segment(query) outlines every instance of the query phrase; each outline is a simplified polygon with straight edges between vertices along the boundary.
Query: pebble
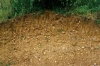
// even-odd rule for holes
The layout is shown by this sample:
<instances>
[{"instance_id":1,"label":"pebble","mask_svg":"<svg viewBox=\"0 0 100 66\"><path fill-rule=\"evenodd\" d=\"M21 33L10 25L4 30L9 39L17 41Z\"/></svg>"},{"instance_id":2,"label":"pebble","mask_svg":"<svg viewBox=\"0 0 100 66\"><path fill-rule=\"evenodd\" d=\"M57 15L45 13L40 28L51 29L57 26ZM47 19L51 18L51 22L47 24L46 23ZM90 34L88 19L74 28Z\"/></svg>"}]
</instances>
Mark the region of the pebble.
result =
<instances>
[{"instance_id":1,"label":"pebble","mask_svg":"<svg viewBox=\"0 0 100 66\"><path fill-rule=\"evenodd\" d=\"M57 62L56 60L55 63Z\"/></svg>"},{"instance_id":2,"label":"pebble","mask_svg":"<svg viewBox=\"0 0 100 66\"><path fill-rule=\"evenodd\" d=\"M75 31L74 29L73 31Z\"/></svg>"},{"instance_id":3,"label":"pebble","mask_svg":"<svg viewBox=\"0 0 100 66\"><path fill-rule=\"evenodd\" d=\"M46 53L47 52L44 52L44 56Z\"/></svg>"},{"instance_id":4,"label":"pebble","mask_svg":"<svg viewBox=\"0 0 100 66\"><path fill-rule=\"evenodd\" d=\"M66 32L62 31L63 34L66 34Z\"/></svg>"},{"instance_id":5,"label":"pebble","mask_svg":"<svg viewBox=\"0 0 100 66\"><path fill-rule=\"evenodd\" d=\"M56 28L54 26L51 28Z\"/></svg>"},{"instance_id":6,"label":"pebble","mask_svg":"<svg viewBox=\"0 0 100 66\"><path fill-rule=\"evenodd\" d=\"M97 63L94 63L94 65L97 65Z\"/></svg>"},{"instance_id":7,"label":"pebble","mask_svg":"<svg viewBox=\"0 0 100 66\"><path fill-rule=\"evenodd\" d=\"M83 49L86 47L82 46Z\"/></svg>"},{"instance_id":8,"label":"pebble","mask_svg":"<svg viewBox=\"0 0 100 66\"><path fill-rule=\"evenodd\" d=\"M41 61L41 59L38 60Z\"/></svg>"}]
</instances>

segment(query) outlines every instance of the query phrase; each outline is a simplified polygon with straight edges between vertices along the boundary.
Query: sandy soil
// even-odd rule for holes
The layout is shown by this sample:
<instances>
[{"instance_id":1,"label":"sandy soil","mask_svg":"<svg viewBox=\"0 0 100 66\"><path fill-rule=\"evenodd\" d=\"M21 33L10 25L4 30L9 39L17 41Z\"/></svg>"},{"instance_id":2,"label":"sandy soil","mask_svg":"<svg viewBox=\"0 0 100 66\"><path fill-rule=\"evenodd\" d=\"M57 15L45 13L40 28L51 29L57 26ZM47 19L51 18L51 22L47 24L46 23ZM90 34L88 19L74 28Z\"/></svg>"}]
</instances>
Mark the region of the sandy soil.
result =
<instances>
[{"instance_id":1,"label":"sandy soil","mask_svg":"<svg viewBox=\"0 0 100 66\"><path fill-rule=\"evenodd\" d=\"M46 11L45 13L40 15L39 13L30 14L16 18L11 20L6 23L1 23L0 26L0 66L100 66L100 28L94 21L77 16L73 15L74 16L65 16L51 12Z\"/></svg>"}]
</instances>

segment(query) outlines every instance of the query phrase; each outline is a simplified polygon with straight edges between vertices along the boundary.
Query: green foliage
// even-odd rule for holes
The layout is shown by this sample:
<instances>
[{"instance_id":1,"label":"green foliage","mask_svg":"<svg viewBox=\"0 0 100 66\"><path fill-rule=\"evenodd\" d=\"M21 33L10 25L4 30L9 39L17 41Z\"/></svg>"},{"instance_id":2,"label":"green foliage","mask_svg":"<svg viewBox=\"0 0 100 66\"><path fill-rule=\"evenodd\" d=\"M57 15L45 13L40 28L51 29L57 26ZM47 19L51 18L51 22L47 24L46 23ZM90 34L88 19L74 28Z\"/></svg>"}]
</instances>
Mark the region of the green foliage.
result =
<instances>
[{"instance_id":1,"label":"green foliage","mask_svg":"<svg viewBox=\"0 0 100 66\"><path fill-rule=\"evenodd\" d=\"M74 12L79 14L83 14L90 13L91 12L91 8L90 10L89 7L86 5L78 7L72 12Z\"/></svg>"},{"instance_id":2,"label":"green foliage","mask_svg":"<svg viewBox=\"0 0 100 66\"><path fill-rule=\"evenodd\" d=\"M3 20L9 19L13 17L19 16L25 14L35 11L42 11L46 9L53 10L53 11L58 12L62 14L63 13L69 14L70 13L75 14L73 13L84 14L89 13L93 13L98 11L99 13L100 9L100 0L0 0L0 21L5 21Z\"/></svg>"},{"instance_id":3,"label":"green foliage","mask_svg":"<svg viewBox=\"0 0 100 66\"><path fill-rule=\"evenodd\" d=\"M58 0L50 0L48 4L47 1L48 0L12 0L12 7L13 11L12 9L13 12L12 12L14 16L23 15L21 14L29 13L36 10L37 11L41 11L43 8L44 10L47 9L53 10L60 13L67 13L65 12L69 13L67 12L72 11L72 14L74 12L79 14L83 14L99 11L100 9L100 7L98 8L100 0L60 0L62 1Z\"/></svg>"},{"instance_id":4,"label":"green foliage","mask_svg":"<svg viewBox=\"0 0 100 66\"><path fill-rule=\"evenodd\" d=\"M91 12L99 12L100 10L100 6L96 6L98 7L91 8Z\"/></svg>"},{"instance_id":5,"label":"green foliage","mask_svg":"<svg viewBox=\"0 0 100 66\"><path fill-rule=\"evenodd\" d=\"M49 38L47 37L45 37L46 42L50 41L49 40Z\"/></svg>"},{"instance_id":6,"label":"green foliage","mask_svg":"<svg viewBox=\"0 0 100 66\"><path fill-rule=\"evenodd\" d=\"M11 12L12 10L10 2L10 0L0 0L0 21L6 21L6 19L7 19L11 16L9 15L13 12Z\"/></svg>"},{"instance_id":7,"label":"green foliage","mask_svg":"<svg viewBox=\"0 0 100 66\"><path fill-rule=\"evenodd\" d=\"M3 62L0 62L0 66L4 65L3 64Z\"/></svg>"},{"instance_id":8,"label":"green foliage","mask_svg":"<svg viewBox=\"0 0 100 66\"><path fill-rule=\"evenodd\" d=\"M97 24L100 24L100 19L97 19Z\"/></svg>"},{"instance_id":9,"label":"green foliage","mask_svg":"<svg viewBox=\"0 0 100 66\"><path fill-rule=\"evenodd\" d=\"M33 9L32 4L34 0L12 0L12 11L13 15L17 16L20 15L25 14L31 12L32 9L32 7Z\"/></svg>"},{"instance_id":10,"label":"green foliage","mask_svg":"<svg viewBox=\"0 0 100 66\"><path fill-rule=\"evenodd\" d=\"M10 65L15 64L14 62L10 62L4 63L5 62L0 62L0 66L12 66Z\"/></svg>"},{"instance_id":11,"label":"green foliage","mask_svg":"<svg viewBox=\"0 0 100 66\"><path fill-rule=\"evenodd\" d=\"M62 29L57 29L57 32L62 32Z\"/></svg>"}]
</instances>

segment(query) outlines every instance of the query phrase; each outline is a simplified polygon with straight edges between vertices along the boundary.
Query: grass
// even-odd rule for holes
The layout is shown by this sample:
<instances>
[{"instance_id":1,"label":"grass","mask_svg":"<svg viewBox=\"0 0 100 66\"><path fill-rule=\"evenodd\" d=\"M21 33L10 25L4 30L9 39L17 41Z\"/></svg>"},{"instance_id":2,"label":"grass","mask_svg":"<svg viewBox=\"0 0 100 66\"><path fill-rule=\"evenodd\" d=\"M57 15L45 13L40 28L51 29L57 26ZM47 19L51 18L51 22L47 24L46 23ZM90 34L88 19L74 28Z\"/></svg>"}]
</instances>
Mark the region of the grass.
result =
<instances>
[{"instance_id":1,"label":"grass","mask_svg":"<svg viewBox=\"0 0 100 66\"><path fill-rule=\"evenodd\" d=\"M13 64L9 62L6 64L4 65L6 66L11 66Z\"/></svg>"},{"instance_id":2,"label":"grass","mask_svg":"<svg viewBox=\"0 0 100 66\"><path fill-rule=\"evenodd\" d=\"M42 48L43 46L43 44L41 43L39 43L39 48Z\"/></svg>"},{"instance_id":3,"label":"grass","mask_svg":"<svg viewBox=\"0 0 100 66\"><path fill-rule=\"evenodd\" d=\"M0 3L2 7L0 7L0 22L5 21L9 18L10 18L11 11L11 7L10 0L1 0Z\"/></svg>"},{"instance_id":4,"label":"grass","mask_svg":"<svg viewBox=\"0 0 100 66\"><path fill-rule=\"evenodd\" d=\"M97 19L97 24L100 24L100 19Z\"/></svg>"},{"instance_id":5,"label":"grass","mask_svg":"<svg viewBox=\"0 0 100 66\"><path fill-rule=\"evenodd\" d=\"M47 37L45 37L46 42L50 41L49 40L49 38Z\"/></svg>"},{"instance_id":6,"label":"grass","mask_svg":"<svg viewBox=\"0 0 100 66\"><path fill-rule=\"evenodd\" d=\"M29 12L32 8L32 12L40 12L41 15L43 13L45 9L44 9L40 6L41 7L33 6L32 7L32 2L34 2L34 0L28 0L30 1L25 0L25 2L22 2L22 0L18 0L20 1L18 3L11 5L12 4L11 1L11 0L4 0L0 0L0 5L1 3L0 10L0 22L6 21L8 19L14 17L18 15L19 16L23 14L25 13L23 12ZM76 3L76 5L74 3L74 5L72 8L71 6L69 11L67 8L67 5L66 8L54 7L56 8L51 9L51 11L55 11L54 12L62 14L66 16L67 15L76 14L77 13L79 15L85 16L87 18L89 17L85 15L90 14L92 13L90 12L97 12L98 11L99 13L100 9L100 6L96 6L96 7L91 6L92 8L88 8L90 7L90 5L86 4L87 5L78 6ZM18 10L15 10L19 12L17 13L16 11L15 14L12 15L12 9L13 7ZM77 0L77 1L80 5L82 0L79 1ZM27 6L25 5L22 6L21 3L26 4L27 4ZM30 7L25 9L24 7L28 7L29 5ZM75 7L74 9L74 6L75 6L77 6L79 7ZM96 23L100 23L98 19L98 22ZM18 4L19 4L19 6L15 5ZM12 1L16 1L14 0L12 0ZM97 2L97 0L94 1ZM21 10L18 9L21 8Z\"/></svg>"},{"instance_id":7,"label":"grass","mask_svg":"<svg viewBox=\"0 0 100 66\"><path fill-rule=\"evenodd\" d=\"M82 14L82 15L85 14L92 12L91 11L87 5L82 6L78 7L72 11L75 13Z\"/></svg>"},{"instance_id":8,"label":"grass","mask_svg":"<svg viewBox=\"0 0 100 66\"><path fill-rule=\"evenodd\" d=\"M57 29L57 32L62 32L62 29Z\"/></svg>"},{"instance_id":9,"label":"grass","mask_svg":"<svg viewBox=\"0 0 100 66\"><path fill-rule=\"evenodd\" d=\"M3 62L0 62L0 66L4 65L3 64Z\"/></svg>"},{"instance_id":10,"label":"grass","mask_svg":"<svg viewBox=\"0 0 100 66\"><path fill-rule=\"evenodd\" d=\"M95 50L100 50L100 45L94 49Z\"/></svg>"},{"instance_id":11,"label":"grass","mask_svg":"<svg viewBox=\"0 0 100 66\"><path fill-rule=\"evenodd\" d=\"M100 46L98 48L100 51Z\"/></svg>"},{"instance_id":12,"label":"grass","mask_svg":"<svg viewBox=\"0 0 100 66\"><path fill-rule=\"evenodd\" d=\"M22 36L20 36L20 39L23 40L25 38L22 34Z\"/></svg>"},{"instance_id":13,"label":"grass","mask_svg":"<svg viewBox=\"0 0 100 66\"><path fill-rule=\"evenodd\" d=\"M16 63L13 62L7 62L9 63L0 62L0 66L11 66L11 65Z\"/></svg>"},{"instance_id":14,"label":"grass","mask_svg":"<svg viewBox=\"0 0 100 66\"><path fill-rule=\"evenodd\" d=\"M0 11L0 22L5 21L6 21L8 14L7 16L8 12L7 11L3 9L3 10Z\"/></svg>"},{"instance_id":15,"label":"grass","mask_svg":"<svg viewBox=\"0 0 100 66\"><path fill-rule=\"evenodd\" d=\"M9 50L12 51L16 50L18 48L14 47L10 47Z\"/></svg>"},{"instance_id":16,"label":"grass","mask_svg":"<svg viewBox=\"0 0 100 66\"><path fill-rule=\"evenodd\" d=\"M89 8L89 6L88 5L84 5L79 7L78 7L71 11L72 16L73 15L76 14L83 17L87 19L96 20L98 25L99 23L100 25L100 20L96 18L98 17L96 13L98 13L100 10L100 6Z\"/></svg>"}]
</instances>

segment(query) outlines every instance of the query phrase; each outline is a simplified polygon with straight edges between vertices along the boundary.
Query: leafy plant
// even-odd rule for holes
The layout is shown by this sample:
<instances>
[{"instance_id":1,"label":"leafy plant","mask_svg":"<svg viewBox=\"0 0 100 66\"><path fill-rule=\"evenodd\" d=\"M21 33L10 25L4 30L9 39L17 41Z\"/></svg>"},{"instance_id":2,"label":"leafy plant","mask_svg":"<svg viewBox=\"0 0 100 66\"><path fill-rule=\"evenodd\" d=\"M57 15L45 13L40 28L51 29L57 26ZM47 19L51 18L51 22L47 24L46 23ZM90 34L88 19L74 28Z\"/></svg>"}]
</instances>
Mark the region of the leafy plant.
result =
<instances>
[{"instance_id":1,"label":"leafy plant","mask_svg":"<svg viewBox=\"0 0 100 66\"><path fill-rule=\"evenodd\" d=\"M0 23L2 21L6 21L6 19L10 18L10 15L8 14L11 14L11 7L10 0L5 0L7 1L3 0L0 0Z\"/></svg>"},{"instance_id":2,"label":"leafy plant","mask_svg":"<svg viewBox=\"0 0 100 66\"><path fill-rule=\"evenodd\" d=\"M48 36L47 38L46 36L45 39L48 43L49 39Z\"/></svg>"},{"instance_id":3,"label":"leafy plant","mask_svg":"<svg viewBox=\"0 0 100 66\"><path fill-rule=\"evenodd\" d=\"M46 10L50 9L48 10L54 10L52 11L59 12L61 14L67 14L71 13L75 14L73 13L84 14L94 12L100 11L100 0L83 0L85 1L81 0L0 0L0 21L5 21L3 20L7 21L5 20L18 16L29 13L36 11L42 11L46 9Z\"/></svg>"},{"instance_id":4,"label":"leafy plant","mask_svg":"<svg viewBox=\"0 0 100 66\"><path fill-rule=\"evenodd\" d=\"M57 32L62 32L62 29L57 29Z\"/></svg>"},{"instance_id":5,"label":"leafy plant","mask_svg":"<svg viewBox=\"0 0 100 66\"><path fill-rule=\"evenodd\" d=\"M11 66L13 64L10 63L8 63L4 66Z\"/></svg>"},{"instance_id":6,"label":"leafy plant","mask_svg":"<svg viewBox=\"0 0 100 66\"><path fill-rule=\"evenodd\" d=\"M42 48L43 46L43 44L41 43L39 43L39 48Z\"/></svg>"},{"instance_id":7,"label":"leafy plant","mask_svg":"<svg viewBox=\"0 0 100 66\"><path fill-rule=\"evenodd\" d=\"M100 19L97 19L97 24L100 24Z\"/></svg>"},{"instance_id":8,"label":"leafy plant","mask_svg":"<svg viewBox=\"0 0 100 66\"><path fill-rule=\"evenodd\" d=\"M81 14L85 14L91 12L91 11L87 5L85 5L83 6L78 7L73 11L76 13Z\"/></svg>"},{"instance_id":9,"label":"leafy plant","mask_svg":"<svg viewBox=\"0 0 100 66\"><path fill-rule=\"evenodd\" d=\"M4 65L3 64L3 62L0 62L0 66Z\"/></svg>"}]
</instances>

